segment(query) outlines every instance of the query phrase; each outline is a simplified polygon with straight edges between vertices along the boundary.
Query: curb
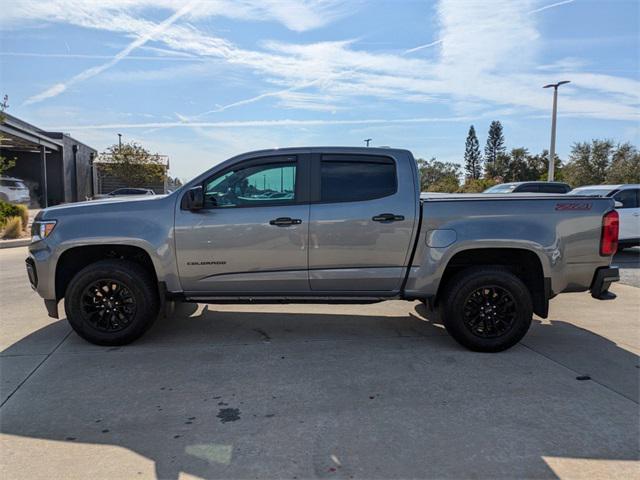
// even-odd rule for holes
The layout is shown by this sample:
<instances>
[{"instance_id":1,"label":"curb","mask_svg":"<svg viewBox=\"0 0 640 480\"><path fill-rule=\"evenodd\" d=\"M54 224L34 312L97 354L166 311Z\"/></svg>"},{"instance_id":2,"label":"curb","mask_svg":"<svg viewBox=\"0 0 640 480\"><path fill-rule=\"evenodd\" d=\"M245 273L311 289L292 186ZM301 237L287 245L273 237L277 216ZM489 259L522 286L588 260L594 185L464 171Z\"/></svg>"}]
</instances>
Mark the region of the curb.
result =
<instances>
[{"instance_id":1,"label":"curb","mask_svg":"<svg viewBox=\"0 0 640 480\"><path fill-rule=\"evenodd\" d=\"M18 247L22 247L27 246L30 244L31 240L30 238L26 238L22 239L2 240L0 240L0 249Z\"/></svg>"}]
</instances>

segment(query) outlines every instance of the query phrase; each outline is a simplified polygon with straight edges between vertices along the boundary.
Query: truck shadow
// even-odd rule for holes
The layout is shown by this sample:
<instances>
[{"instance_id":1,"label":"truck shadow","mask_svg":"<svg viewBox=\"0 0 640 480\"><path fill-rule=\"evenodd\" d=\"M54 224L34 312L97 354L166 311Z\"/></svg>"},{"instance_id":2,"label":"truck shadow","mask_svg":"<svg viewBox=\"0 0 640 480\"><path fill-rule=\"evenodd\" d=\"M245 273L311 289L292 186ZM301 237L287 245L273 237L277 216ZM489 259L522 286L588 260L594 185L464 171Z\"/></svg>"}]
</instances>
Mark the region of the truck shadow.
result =
<instances>
[{"instance_id":1,"label":"truck shadow","mask_svg":"<svg viewBox=\"0 0 640 480\"><path fill-rule=\"evenodd\" d=\"M418 303L404 316L226 311L186 304L158 322L141 341L123 348L102 348L87 344L72 333L1 409L0 433L60 442L121 446L154 461L156 478L175 479L182 473L204 478L414 477L419 478L509 478L518 477L557 478L557 472L549 466L548 458L583 458L637 461L637 424L638 356L601 336L560 320L536 321L522 345L500 355L466 352L449 338L437 318ZM6 357L65 329L60 320L29 335L1 353ZM590 375L592 380L577 381L575 372ZM83 473L103 477L114 475L97 471ZM65 477L65 471L51 471L51 477ZM125 476L137 476L134 468Z\"/></svg>"}]
</instances>

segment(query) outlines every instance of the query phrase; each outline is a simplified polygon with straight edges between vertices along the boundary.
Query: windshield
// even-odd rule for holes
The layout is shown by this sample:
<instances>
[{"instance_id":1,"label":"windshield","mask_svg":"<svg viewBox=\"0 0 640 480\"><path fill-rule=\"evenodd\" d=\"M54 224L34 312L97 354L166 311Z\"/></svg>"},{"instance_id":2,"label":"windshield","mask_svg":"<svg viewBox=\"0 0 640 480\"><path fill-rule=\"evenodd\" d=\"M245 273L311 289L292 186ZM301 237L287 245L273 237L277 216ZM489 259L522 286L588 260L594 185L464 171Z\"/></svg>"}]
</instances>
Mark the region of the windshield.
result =
<instances>
[{"instance_id":1,"label":"windshield","mask_svg":"<svg viewBox=\"0 0 640 480\"><path fill-rule=\"evenodd\" d=\"M496 185L484 191L483 193L510 193L515 189L517 185L515 184L499 184L501 185Z\"/></svg>"},{"instance_id":2,"label":"windshield","mask_svg":"<svg viewBox=\"0 0 640 480\"><path fill-rule=\"evenodd\" d=\"M577 188L567 193L570 195L575 195L596 196L606 196L610 194L613 190L610 188Z\"/></svg>"},{"instance_id":3,"label":"windshield","mask_svg":"<svg viewBox=\"0 0 640 480\"><path fill-rule=\"evenodd\" d=\"M22 189L26 188L26 187L23 182L18 180L13 180L4 179L0 180L0 186L11 187L18 188L22 188Z\"/></svg>"}]
</instances>

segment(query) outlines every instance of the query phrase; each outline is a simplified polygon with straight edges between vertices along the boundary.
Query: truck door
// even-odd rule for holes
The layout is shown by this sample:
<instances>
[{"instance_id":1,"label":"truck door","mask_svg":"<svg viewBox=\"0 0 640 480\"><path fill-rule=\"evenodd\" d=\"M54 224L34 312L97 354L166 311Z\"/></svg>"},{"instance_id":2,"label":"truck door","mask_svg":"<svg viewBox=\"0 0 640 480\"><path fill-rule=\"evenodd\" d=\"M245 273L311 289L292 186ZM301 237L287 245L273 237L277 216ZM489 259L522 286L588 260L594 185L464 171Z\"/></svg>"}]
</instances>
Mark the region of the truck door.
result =
<instances>
[{"instance_id":1,"label":"truck door","mask_svg":"<svg viewBox=\"0 0 640 480\"><path fill-rule=\"evenodd\" d=\"M620 241L640 238L640 189L634 188L628 188L620 191L613 196L614 200L622 203L621 207L616 209L619 214L619 237Z\"/></svg>"},{"instance_id":2,"label":"truck door","mask_svg":"<svg viewBox=\"0 0 640 480\"><path fill-rule=\"evenodd\" d=\"M418 188L415 184L416 175L411 166L412 158L403 158L401 162L391 156L346 154L314 154L312 163L310 220L309 229L309 280L312 291L368 291L393 292L400 288L408 260L418 208Z\"/></svg>"},{"instance_id":3,"label":"truck door","mask_svg":"<svg viewBox=\"0 0 640 480\"><path fill-rule=\"evenodd\" d=\"M265 294L287 292L309 292L307 254L309 218L308 189L308 155L293 156L274 156L247 160L218 173L203 182L204 208L195 212L178 209L176 213L176 253L181 284L184 291L215 294L244 295L253 292Z\"/></svg>"}]
</instances>

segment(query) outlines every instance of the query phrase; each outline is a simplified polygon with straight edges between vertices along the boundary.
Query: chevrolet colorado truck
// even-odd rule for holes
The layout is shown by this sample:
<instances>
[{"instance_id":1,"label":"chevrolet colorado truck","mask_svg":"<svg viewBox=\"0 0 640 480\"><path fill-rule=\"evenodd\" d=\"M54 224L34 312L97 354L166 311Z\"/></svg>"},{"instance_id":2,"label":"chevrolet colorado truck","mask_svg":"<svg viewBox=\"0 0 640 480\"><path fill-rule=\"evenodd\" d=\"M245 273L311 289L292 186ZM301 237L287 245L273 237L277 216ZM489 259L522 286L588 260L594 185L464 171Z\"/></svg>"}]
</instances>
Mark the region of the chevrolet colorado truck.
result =
<instances>
[{"instance_id":1,"label":"chevrolet colorado truck","mask_svg":"<svg viewBox=\"0 0 640 480\"><path fill-rule=\"evenodd\" d=\"M445 327L460 344L477 351L504 351L525 336L534 313L546 318L550 299L562 292L590 291L594 299L610 298L609 285L618 279L618 269L609 265L617 246L618 220L613 199L546 194L472 195L421 195L418 169L412 153L402 149L325 147L275 149L242 154L213 167L171 194L70 204L43 209L34 221L26 266L32 287L43 297L50 317L58 318L58 303L63 297L66 316L73 329L86 340L101 345L122 345L139 338L152 324L167 300L207 303L372 303L390 299L419 300L438 310Z\"/></svg>"}]
</instances>

